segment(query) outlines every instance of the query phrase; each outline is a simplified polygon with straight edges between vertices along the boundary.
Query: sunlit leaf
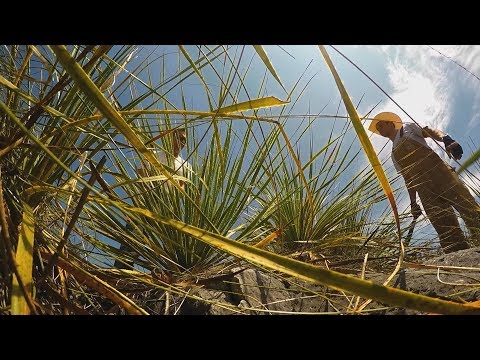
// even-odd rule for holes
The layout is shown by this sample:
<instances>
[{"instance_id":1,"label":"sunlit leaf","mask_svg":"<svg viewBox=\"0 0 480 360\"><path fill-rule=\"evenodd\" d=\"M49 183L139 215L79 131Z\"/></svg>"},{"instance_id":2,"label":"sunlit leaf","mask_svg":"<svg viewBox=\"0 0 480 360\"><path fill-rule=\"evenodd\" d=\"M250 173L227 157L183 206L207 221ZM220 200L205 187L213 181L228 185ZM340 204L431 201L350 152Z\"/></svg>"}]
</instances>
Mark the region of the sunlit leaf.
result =
<instances>
[{"instance_id":1,"label":"sunlit leaf","mask_svg":"<svg viewBox=\"0 0 480 360\"><path fill-rule=\"evenodd\" d=\"M26 290L28 291L30 296L32 296L32 277L33 259L34 237L34 228L35 224L32 209L26 204L24 204L24 208L23 217L16 255L16 262L19 275L20 275ZM17 276L13 276L12 285L12 298L11 302L12 312L13 315L30 315L30 310L16 277Z\"/></svg>"},{"instance_id":2,"label":"sunlit leaf","mask_svg":"<svg viewBox=\"0 0 480 360\"><path fill-rule=\"evenodd\" d=\"M282 89L286 91L286 90L282 83L273 66L266 52L262 46L260 45L254 45L254 47L256 51L270 72L278 82L281 85Z\"/></svg>"},{"instance_id":3,"label":"sunlit leaf","mask_svg":"<svg viewBox=\"0 0 480 360\"><path fill-rule=\"evenodd\" d=\"M264 247L274 240L280 235L281 231L282 230L278 230L276 231L275 231L270 234L262 240L254 245L254 246L258 248L262 248Z\"/></svg>"},{"instance_id":4,"label":"sunlit leaf","mask_svg":"<svg viewBox=\"0 0 480 360\"><path fill-rule=\"evenodd\" d=\"M398 212L397 207L390 184L386 176L382 166L366 132L360 120L360 118L343 84L328 54L323 46L319 46L321 52L334 78L343 100L346 108L356 132L362 146L370 162L389 201L393 211L399 236L401 232Z\"/></svg>"},{"instance_id":5,"label":"sunlit leaf","mask_svg":"<svg viewBox=\"0 0 480 360\"><path fill-rule=\"evenodd\" d=\"M268 96L270 97L261 98L243 102L224 107L218 109L218 113L231 113L258 109L263 108L269 108L269 107L285 105L289 103L289 101L284 101L272 96Z\"/></svg>"},{"instance_id":6,"label":"sunlit leaf","mask_svg":"<svg viewBox=\"0 0 480 360\"><path fill-rule=\"evenodd\" d=\"M154 166L158 168L167 178L171 179L171 175L166 171L153 152L146 147L136 133L117 111L109 102L81 67L70 54L64 46L58 45L52 45L51 48L56 54L59 60L76 83L89 97L95 104L105 117L109 119L112 123L125 137L134 147L141 154Z\"/></svg>"}]
</instances>

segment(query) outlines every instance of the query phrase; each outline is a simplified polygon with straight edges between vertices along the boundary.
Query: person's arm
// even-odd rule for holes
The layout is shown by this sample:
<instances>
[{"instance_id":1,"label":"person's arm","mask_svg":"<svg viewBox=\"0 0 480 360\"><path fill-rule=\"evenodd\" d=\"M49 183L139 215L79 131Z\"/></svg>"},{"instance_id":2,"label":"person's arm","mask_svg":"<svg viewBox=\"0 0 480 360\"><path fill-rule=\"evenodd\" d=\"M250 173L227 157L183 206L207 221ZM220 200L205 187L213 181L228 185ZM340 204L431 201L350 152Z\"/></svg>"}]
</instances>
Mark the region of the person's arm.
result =
<instances>
[{"instance_id":1,"label":"person's arm","mask_svg":"<svg viewBox=\"0 0 480 360\"><path fill-rule=\"evenodd\" d=\"M453 157L456 160L460 160L463 154L463 150L460 144L458 143L447 134L442 131L438 129L432 129L427 126L422 129L422 134L424 138L429 137L437 141L441 141L445 144L445 149L449 157Z\"/></svg>"},{"instance_id":2,"label":"person's arm","mask_svg":"<svg viewBox=\"0 0 480 360\"><path fill-rule=\"evenodd\" d=\"M422 130L423 137L425 138L429 137L432 138L437 141L443 141L443 137L447 134L442 131L438 129L432 129L427 126L425 126Z\"/></svg>"}]
</instances>

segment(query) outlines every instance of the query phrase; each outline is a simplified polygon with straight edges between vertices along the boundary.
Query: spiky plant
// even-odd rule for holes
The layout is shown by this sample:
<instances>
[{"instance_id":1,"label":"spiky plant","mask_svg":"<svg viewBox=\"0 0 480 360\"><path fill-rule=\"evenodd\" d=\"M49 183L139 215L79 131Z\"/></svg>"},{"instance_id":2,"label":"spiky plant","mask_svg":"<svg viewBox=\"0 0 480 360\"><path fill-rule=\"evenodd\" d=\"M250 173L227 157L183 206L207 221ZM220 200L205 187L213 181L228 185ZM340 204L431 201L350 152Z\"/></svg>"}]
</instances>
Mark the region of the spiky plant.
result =
<instances>
[{"instance_id":1,"label":"spiky plant","mask_svg":"<svg viewBox=\"0 0 480 360\"><path fill-rule=\"evenodd\" d=\"M311 204L297 169L288 161L282 161L278 171L274 172L273 179L259 198L261 206L259 211L265 214L268 219L267 231L279 230L280 234L279 239L280 247L290 251L313 248L318 249L349 244L357 244L366 237L365 227L368 222L368 213L373 204L381 200L378 186L372 173L363 169L349 181L339 185L342 175L345 171L356 171L350 168L356 165L354 161L359 153L350 156L351 144L345 151L342 145L345 132L317 152L310 151L309 161L303 168L309 180L309 188L312 194Z\"/></svg>"}]
</instances>

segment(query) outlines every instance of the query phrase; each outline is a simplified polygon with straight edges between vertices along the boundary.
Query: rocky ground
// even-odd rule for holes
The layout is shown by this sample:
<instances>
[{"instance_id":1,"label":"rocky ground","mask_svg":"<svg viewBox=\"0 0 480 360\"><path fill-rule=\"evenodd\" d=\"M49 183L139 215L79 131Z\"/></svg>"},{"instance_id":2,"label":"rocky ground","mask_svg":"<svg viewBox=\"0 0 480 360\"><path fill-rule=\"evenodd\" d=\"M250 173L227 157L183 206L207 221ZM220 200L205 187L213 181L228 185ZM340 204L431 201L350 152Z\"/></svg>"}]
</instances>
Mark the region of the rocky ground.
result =
<instances>
[{"instance_id":1,"label":"rocky ground","mask_svg":"<svg viewBox=\"0 0 480 360\"><path fill-rule=\"evenodd\" d=\"M361 304L364 300L345 293L289 277L249 268L243 269L233 269L240 272L227 279L191 289L190 294L207 301L184 298L179 313L184 314L211 315L253 314L326 314L351 313L356 304ZM424 266L416 268L409 267L404 269L392 280L391 285L416 293L438 298L456 301L473 301L480 300L480 270L470 270L465 268L480 268L480 247L444 255L422 262L423 265L436 265L429 268ZM373 302L366 308L368 314L422 314L410 309L395 308ZM376 283L381 283L390 275L367 271L365 278ZM440 268L436 266L462 267L463 269L452 269Z\"/></svg>"}]
</instances>

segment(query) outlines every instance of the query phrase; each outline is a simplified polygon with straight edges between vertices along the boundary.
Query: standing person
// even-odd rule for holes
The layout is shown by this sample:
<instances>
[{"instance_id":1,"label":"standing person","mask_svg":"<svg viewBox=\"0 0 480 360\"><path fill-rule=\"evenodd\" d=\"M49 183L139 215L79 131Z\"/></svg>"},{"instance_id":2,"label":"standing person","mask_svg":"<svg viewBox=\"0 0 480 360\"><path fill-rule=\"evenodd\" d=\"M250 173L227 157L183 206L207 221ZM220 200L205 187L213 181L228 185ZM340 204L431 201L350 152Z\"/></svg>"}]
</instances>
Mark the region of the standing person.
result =
<instances>
[{"instance_id":1,"label":"standing person","mask_svg":"<svg viewBox=\"0 0 480 360\"><path fill-rule=\"evenodd\" d=\"M181 150L185 147L186 141L186 132L185 128L179 128L166 132L164 136L171 136L172 144L173 166L174 174L184 177L188 177L191 171L191 168L189 163L183 159L180 155ZM145 167L141 167L138 171L140 176L151 176L153 172L153 168L151 164L147 163ZM167 161L167 155L164 151L160 151L154 150L154 151L157 156L159 161L163 164L168 165L170 161ZM182 188L184 188L184 181L179 180L179 183Z\"/></svg>"},{"instance_id":2,"label":"standing person","mask_svg":"<svg viewBox=\"0 0 480 360\"><path fill-rule=\"evenodd\" d=\"M443 251L447 253L470 248L454 211L456 209L464 221L470 233L472 243L476 245L480 244L480 207L456 173L454 169L443 161L428 145L424 138L430 137L435 140L443 142L448 155L458 160L462 157L463 151L462 147L447 134L440 130L426 127L422 128L414 123L407 123L403 124L401 119L397 114L390 112L383 112L376 115L370 125L369 130L375 133L388 138L392 141L392 158L395 168L404 178L410 199L412 216L417 217L423 213L416 199L417 192L428 218L438 234Z\"/></svg>"},{"instance_id":3,"label":"standing person","mask_svg":"<svg viewBox=\"0 0 480 360\"><path fill-rule=\"evenodd\" d=\"M186 130L183 128L178 128L167 132L162 136L171 136L172 145L173 165L174 174L179 175L186 178L190 176L191 170L190 164L181 157L180 154L181 150L185 147L186 141ZM139 176L146 177L155 175L155 171L151 164L147 163L144 167L139 167L138 172ZM114 267L118 269L133 269L133 261L126 261L125 263L115 260ZM162 164L168 165L170 161L167 161L167 154L163 151L159 151L153 150ZM120 251L129 252L132 257L135 257L134 252L129 246L122 243L120 246ZM160 191L168 191L172 188L172 184L165 184L165 186L159 186ZM184 189L185 185L184 181L178 180L180 186ZM134 228L127 222L126 228L131 231ZM152 190L156 188L153 186Z\"/></svg>"}]
</instances>

